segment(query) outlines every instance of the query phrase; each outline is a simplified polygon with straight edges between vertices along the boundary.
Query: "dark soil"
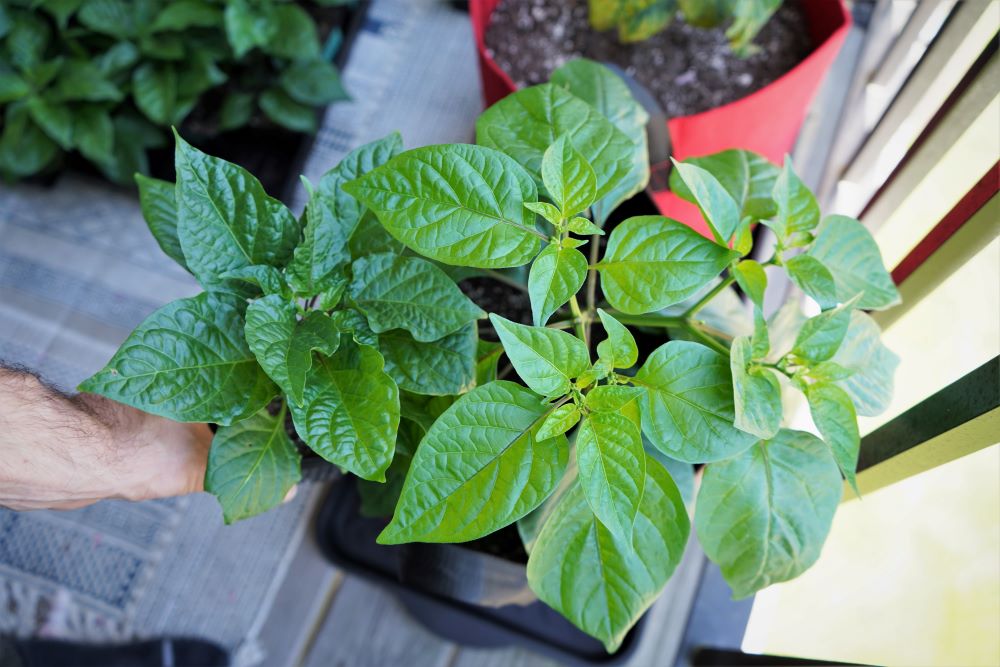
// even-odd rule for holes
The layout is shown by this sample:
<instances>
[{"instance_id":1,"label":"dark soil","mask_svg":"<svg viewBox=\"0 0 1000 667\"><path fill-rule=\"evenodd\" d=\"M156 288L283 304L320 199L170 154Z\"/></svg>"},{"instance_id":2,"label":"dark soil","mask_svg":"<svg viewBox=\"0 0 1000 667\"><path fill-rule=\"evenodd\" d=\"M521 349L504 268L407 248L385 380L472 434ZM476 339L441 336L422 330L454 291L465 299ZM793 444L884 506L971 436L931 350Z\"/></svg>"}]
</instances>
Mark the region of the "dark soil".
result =
<instances>
[{"instance_id":1,"label":"dark soil","mask_svg":"<svg viewBox=\"0 0 1000 667\"><path fill-rule=\"evenodd\" d=\"M477 277L464 280L459 285L465 295L478 305L489 313L495 313L515 322L526 324L532 324L531 306L527 292L489 277ZM484 320L479 332L481 338L495 342L499 340L490 324Z\"/></svg>"},{"instance_id":2,"label":"dark soil","mask_svg":"<svg viewBox=\"0 0 1000 667\"><path fill-rule=\"evenodd\" d=\"M702 112L735 101L770 84L803 60L813 49L800 3L794 0L786 0L753 41L761 49L754 55L744 59L734 55L729 47L724 28L706 29L692 27L681 20L674 20L667 29L640 43L621 45L614 30L602 33L591 30L588 20L587 0L501 0L493 14L485 35L487 51L519 87L546 82L552 71L571 59L583 56L599 61L618 65L653 94L669 117L678 117Z\"/></svg>"}]
</instances>

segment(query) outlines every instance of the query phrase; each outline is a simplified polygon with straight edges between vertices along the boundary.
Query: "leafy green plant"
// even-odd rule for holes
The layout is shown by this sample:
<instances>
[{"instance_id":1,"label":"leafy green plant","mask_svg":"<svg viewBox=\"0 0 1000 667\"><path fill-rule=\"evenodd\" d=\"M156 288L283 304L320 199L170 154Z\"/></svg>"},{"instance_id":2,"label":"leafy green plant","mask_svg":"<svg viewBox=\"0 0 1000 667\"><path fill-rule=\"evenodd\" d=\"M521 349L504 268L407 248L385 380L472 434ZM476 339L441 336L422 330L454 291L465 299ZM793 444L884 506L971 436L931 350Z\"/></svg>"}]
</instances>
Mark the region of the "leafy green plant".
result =
<instances>
[{"instance_id":1,"label":"leafy green plant","mask_svg":"<svg viewBox=\"0 0 1000 667\"><path fill-rule=\"evenodd\" d=\"M113 180L125 183L135 171L148 172L146 149L165 144L168 126L181 124L212 90L218 110L200 122L222 132L248 124L257 108L271 121L297 132L313 132L316 124L315 108L346 97L336 70L323 52L314 20L300 3L271 0L135 0L11 0L0 5L0 175L10 180L36 174L55 164L64 152L77 151ZM352 0L312 0L313 5L345 4Z\"/></svg>"},{"instance_id":2,"label":"leafy green plant","mask_svg":"<svg viewBox=\"0 0 1000 667\"><path fill-rule=\"evenodd\" d=\"M781 6L782 0L589 0L589 16L592 27L599 31L616 29L620 41L626 43L642 41L665 29L679 12L687 23L702 28L713 28L727 25L726 35L734 52L743 56L751 55L755 49L752 41L774 12Z\"/></svg>"},{"instance_id":3,"label":"leafy green plant","mask_svg":"<svg viewBox=\"0 0 1000 667\"><path fill-rule=\"evenodd\" d=\"M143 212L160 247L195 276L206 291L171 303L154 312L128 337L106 367L80 385L80 390L98 393L149 412L182 421L201 421L219 424L209 457L205 488L218 496L227 523L262 512L278 503L300 478L300 452L285 427L288 413L302 442L318 455L365 480L392 481L395 471L391 469L401 417L411 422L403 429L401 450L415 445L412 429L425 423L434 406L476 384L477 320L485 315L436 264L406 252L341 186L398 155L403 145L397 133L356 149L312 187L303 217L297 219L282 203L268 196L254 177L240 167L202 153L177 137L175 184L137 175Z\"/></svg>"},{"instance_id":4,"label":"leafy green plant","mask_svg":"<svg viewBox=\"0 0 1000 667\"><path fill-rule=\"evenodd\" d=\"M683 553L690 529L687 509L669 470L705 464L693 522L701 544L740 598L799 575L818 558L846 481L855 488L859 438L856 415L876 415L888 405L897 357L880 343L878 326L863 310L889 308L900 299L872 238L858 220L822 215L788 160L782 169L749 151L731 150L675 164L673 190L699 207L714 236L706 239L679 222L655 215L628 218L611 230L600 252L608 212L647 183L643 111L617 77L604 67L582 59L563 66L550 83L518 91L487 110L477 121L477 144L432 146L406 151L342 187L376 214L387 231L409 249L444 264L494 270L530 264L527 282L534 320L531 325L489 316L521 383L500 379L478 384L443 410L399 467L408 466L391 522L378 538L381 543L468 541L516 524L528 551L527 578L538 597L613 650L666 584ZM783 272L823 309L807 319L796 300L765 319L768 270ZM786 428L785 394L803 393L820 436ZM744 331L712 310L733 297L736 283L752 305L753 319ZM778 238L774 254L762 262L750 258L755 223L769 226ZM642 359L631 327L670 333L670 339Z\"/></svg>"}]
</instances>

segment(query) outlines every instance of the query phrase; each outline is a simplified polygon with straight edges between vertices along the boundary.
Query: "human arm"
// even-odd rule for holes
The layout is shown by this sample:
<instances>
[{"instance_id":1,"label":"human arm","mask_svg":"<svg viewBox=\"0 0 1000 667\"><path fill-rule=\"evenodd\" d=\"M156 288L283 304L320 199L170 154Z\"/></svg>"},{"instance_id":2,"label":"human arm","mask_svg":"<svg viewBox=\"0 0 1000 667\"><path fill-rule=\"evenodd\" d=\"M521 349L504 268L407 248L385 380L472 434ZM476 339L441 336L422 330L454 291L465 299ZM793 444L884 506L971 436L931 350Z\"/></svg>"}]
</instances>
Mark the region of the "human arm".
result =
<instances>
[{"instance_id":1,"label":"human arm","mask_svg":"<svg viewBox=\"0 0 1000 667\"><path fill-rule=\"evenodd\" d=\"M213 435L207 425L174 422L92 394L66 395L46 385L29 372L0 366L0 505L13 509L73 509L107 498L140 500L202 491L207 455Z\"/></svg>"}]
</instances>

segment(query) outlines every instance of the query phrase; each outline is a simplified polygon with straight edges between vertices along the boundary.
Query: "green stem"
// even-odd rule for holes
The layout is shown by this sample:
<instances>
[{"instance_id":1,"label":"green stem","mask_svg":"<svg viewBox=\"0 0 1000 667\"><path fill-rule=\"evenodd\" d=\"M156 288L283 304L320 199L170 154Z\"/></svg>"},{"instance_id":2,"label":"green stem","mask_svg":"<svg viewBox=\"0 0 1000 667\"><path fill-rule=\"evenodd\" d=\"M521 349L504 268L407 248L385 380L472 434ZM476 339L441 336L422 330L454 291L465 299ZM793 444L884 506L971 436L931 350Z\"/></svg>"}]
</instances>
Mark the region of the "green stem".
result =
<instances>
[{"instance_id":1,"label":"green stem","mask_svg":"<svg viewBox=\"0 0 1000 667\"><path fill-rule=\"evenodd\" d=\"M566 329L573 328L577 322L576 318L572 319L566 320L550 323L545 326L548 328L559 329L561 330Z\"/></svg>"},{"instance_id":2,"label":"green stem","mask_svg":"<svg viewBox=\"0 0 1000 667\"><path fill-rule=\"evenodd\" d=\"M588 340L586 328L583 316L575 294L570 300L569 303L571 311L574 317L574 325L577 336L586 344Z\"/></svg>"},{"instance_id":3,"label":"green stem","mask_svg":"<svg viewBox=\"0 0 1000 667\"><path fill-rule=\"evenodd\" d=\"M663 328L678 328L687 326L687 320L683 317L677 317L654 314L646 314L634 315L626 314L616 310L609 310L608 313L623 324L629 324L635 326L660 327Z\"/></svg>"},{"instance_id":4,"label":"green stem","mask_svg":"<svg viewBox=\"0 0 1000 667\"><path fill-rule=\"evenodd\" d=\"M728 347L703 331L693 323L688 322L684 328L697 339L713 349L727 357L731 354Z\"/></svg>"},{"instance_id":5,"label":"green stem","mask_svg":"<svg viewBox=\"0 0 1000 667\"><path fill-rule=\"evenodd\" d=\"M715 297L735 281L735 277L731 275L719 282L716 286L697 302L688 309L683 315L684 319L689 319Z\"/></svg>"},{"instance_id":6,"label":"green stem","mask_svg":"<svg viewBox=\"0 0 1000 667\"><path fill-rule=\"evenodd\" d=\"M509 286L511 286L519 290L527 292L529 288L525 284L499 271L487 269L483 271L485 275Z\"/></svg>"},{"instance_id":7,"label":"green stem","mask_svg":"<svg viewBox=\"0 0 1000 667\"><path fill-rule=\"evenodd\" d=\"M587 280L586 293L586 300L587 310L589 317L585 325L588 340L591 332L591 324L596 313L596 300L597 270L594 268L589 268ZM590 237L589 262L588 267L593 267L598 263L600 246L600 235L595 234Z\"/></svg>"}]
</instances>

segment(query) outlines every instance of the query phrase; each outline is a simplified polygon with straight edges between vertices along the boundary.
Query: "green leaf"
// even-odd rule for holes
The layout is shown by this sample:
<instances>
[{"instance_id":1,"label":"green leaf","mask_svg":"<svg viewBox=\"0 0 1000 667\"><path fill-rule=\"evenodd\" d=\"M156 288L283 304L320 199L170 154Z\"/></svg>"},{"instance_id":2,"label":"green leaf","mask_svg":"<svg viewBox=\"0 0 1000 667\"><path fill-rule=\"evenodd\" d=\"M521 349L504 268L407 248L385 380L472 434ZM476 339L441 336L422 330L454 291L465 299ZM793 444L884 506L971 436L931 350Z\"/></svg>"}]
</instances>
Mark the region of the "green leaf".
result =
<instances>
[{"instance_id":1,"label":"green leaf","mask_svg":"<svg viewBox=\"0 0 1000 667\"><path fill-rule=\"evenodd\" d=\"M252 415L265 406L277 393L277 389L259 365L244 339L243 301L224 294L202 293L194 297L177 300L155 311L134 330L103 369L80 385L79 390L98 394L154 414L185 422L211 422L228 425Z\"/></svg>"},{"instance_id":2,"label":"green leaf","mask_svg":"<svg viewBox=\"0 0 1000 667\"><path fill-rule=\"evenodd\" d=\"M31 91L31 87L19 76L12 72L0 71L0 104L3 104L18 100L28 95Z\"/></svg>"},{"instance_id":3,"label":"green leaf","mask_svg":"<svg viewBox=\"0 0 1000 667\"><path fill-rule=\"evenodd\" d=\"M3 132L0 136L0 173L7 173L16 176L26 176L34 174L45 168L56 156L59 152L58 146L30 119L26 108L18 104L7 105Z\"/></svg>"},{"instance_id":4,"label":"green leaf","mask_svg":"<svg viewBox=\"0 0 1000 667\"><path fill-rule=\"evenodd\" d=\"M135 45L127 41L121 41L112 46L92 61L74 61L67 63L66 67L76 64L80 66L83 71L90 67L96 65L101 76L107 76L121 72L133 66L139 59L140 55Z\"/></svg>"},{"instance_id":5,"label":"green leaf","mask_svg":"<svg viewBox=\"0 0 1000 667\"><path fill-rule=\"evenodd\" d=\"M138 187L142 212L149 228L163 252L187 270L187 264L178 238L177 225L177 203L175 185L169 182L148 177L137 173L134 177Z\"/></svg>"},{"instance_id":6,"label":"green leaf","mask_svg":"<svg viewBox=\"0 0 1000 667\"><path fill-rule=\"evenodd\" d=\"M414 422L404 419L400 423L393 460L386 472L386 481L381 483L357 479L357 487L360 498L360 513L366 517L391 517L397 503L415 451L423 435L423 430Z\"/></svg>"},{"instance_id":7,"label":"green leaf","mask_svg":"<svg viewBox=\"0 0 1000 667\"><path fill-rule=\"evenodd\" d=\"M855 308L882 310L898 304L901 299L891 276L885 269L878 246L868 230L857 219L836 215L832 215L825 218L817 231L817 237L807 253L829 269L834 281L837 300L845 302L858 295L862 295Z\"/></svg>"},{"instance_id":8,"label":"green leaf","mask_svg":"<svg viewBox=\"0 0 1000 667\"><path fill-rule=\"evenodd\" d=\"M691 194L694 201L698 206L716 238L720 243L727 244L737 229L742 217L739 205L715 177L708 171L694 164L674 161L675 169Z\"/></svg>"},{"instance_id":9,"label":"green leaf","mask_svg":"<svg viewBox=\"0 0 1000 667\"><path fill-rule=\"evenodd\" d=\"M779 168L758 154L745 150L732 149L709 155L685 159L684 162L698 166L712 174L736 202L740 210L741 217L748 217L754 220L760 220L772 217L777 214L777 208L772 197L775 182L780 172ZM673 170L670 176L670 189L678 196L692 203L698 203L684 182L679 171Z\"/></svg>"},{"instance_id":10,"label":"green leaf","mask_svg":"<svg viewBox=\"0 0 1000 667\"><path fill-rule=\"evenodd\" d=\"M755 0L751 2L738 2L732 5L733 21L726 31L726 35L735 54L740 57L746 57L759 51L759 47L750 43L768 21L772 14L781 6L782 0Z\"/></svg>"},{"instance_id":11,"label":"green leaf","mask_svg":"<svg viewBox=\"0 0 1000 667\"><path fill-rule=\"evenodd\" d=\"M285 282L280 271L270 266L255 265L238 268L224 273L221 278L237 280L258 287L261 293L268 296L273 295L279 295L287 300L291 299L292 295Z\"/></svg>"},{"instance_id":12,"label":"green leaf","mask_svg":"<svg viewBox=\"0 0 1000 667\"><path fill-rule=\"evenodd\" d=\"M332 208L334 216L343 224L345 230L354 230L360 223L366 211L365 205L345 190L341 186L362 176L386 163L402 151L402 138L398 132L392 132L386 136L358 147L347 154L338 165L323 175L316 190L323 195L323 201Z\"/></svg>"},{"instance_id":13,"label":"green leaf","mask_svg":"<svg viewBox=\"0 0 1000 667\"><path fill-rule=\"evenodd\" d=\"M733 273L739 286L757 308L762 309L767 285L767 275L761 264L753 260L746 259L735 265Z\"/></svg>"},{"instance_id":14,"label":"green leaf","mask_svg":"<svg viewBox=\"0 0 1000 667\"><path fill-rule=\"evenodd\" d=\"M342 340L337 352L331 357L317 356L306 377L304 399L301 406L290 405L297 432L318 455L362 478L374 481L385 481L385 472L392 460L400 414L398 386L383 370L383 358L374 348Z\"/></svg>"},{"instance_id":15,"label":"green leaf","mask_svg":"<svg viewBox=\"0 0 1000 667\"><path fill-rule=\"evenodd\" d=\"M386 164L343 186L344 190L372 209L389 232L401 242L423 255L447 264L486 268L500 268L524 265L538 252L540 233L534 228L534 215L524 209L523 202L537 199L534 183L519 165L501 152L480 146L454 144L425 147L407 151L395 157Z\"/></svg>"},{"instance_id":16,"label":"green leaf","mask_svg":"<svg viewBox=\"0 0 1000 667\"><path fill-rule=\"evenodd\" d=\"M480 386L497 379L498 363L500 358L503 354L503 348L502 344L490 341L478 340L477 345L476 368L476 385Z\"/></svg>"},{"instance_id":17,"label":"green leaf","mask_svg":"<svg viewBox=\"0 0 1000 667\"><path fill-rule=\"evenodd\" d=\"M645 448L647 459L654 458L666 469L675 483L690 515L694 507L695 495L695 470L693 464L678 461L669 457L654 447L647 444Z\"/></svg>"},{"instance_id":18,"label":"green leaf","mask_svg":"<svg viewBox=\"0 0 1000 667\"><path fill-rule=\"evenodd\" d=\"M178 235L188 267L206 289L223 285L220 275L228 271L250 265L269 265L280 269L289 260L300 235L299 223L281 202L267 195L257 179L243 168L199 151L177 136L176 156L178 217Z\"/></svg>"},{"instance_id":19,"label":"green leaf","mask_svg":"<svg viewBox=\"0 0 1000 667\"><path fill-rule=\"evenodd\" d=\"M860 447L860 436L855 407L849 395L842 389L832 383L817 382L808 386L806 393L812 417L824 440L828 444L841 471L856 493L860 496L856 479L856 471Z\"/></svg>"},{"instance_id":20,"label":"green leaf","mask_svg":"<svg viewBox=\"0 0 1000 667\"><path fill-rule=\"evenodd\" d=\"M815 228L820 222L820 210L815 198L808 188L803 184L794 171L790 157L786 157L784 167L775 182L772 195L777 208L777 216L770 220L764 220L764 223L773 229L782 243L799 233L808 232Z\"/></svg>"},{"instance_id":21,"label":"green leaf","mask_svg":"<svg viewBox=\"0 0 1000 667\"><path fill-rule=\"evenodd\" d=\"M407 329L418 342L435 341L464 327L468 323L485 316L484 312L462 293L456 284L440 269L429 261L417 257L399 256L389 252L359 258L352 265L354 279L349 288L352 300L365 312L373 332L380 333L393 329Z\"/></svg>"},{"instance_id":22,"label":"green leaf","mask_svg":"<svg viewBox=\"0 0 1000 667\"><path fill-rule=\"evenodd\" d=\"M320 57L321 51L316 26L309 14L300 6L290 3L275 3L271 8L268 19L273 25L273 31L266 43L261 45L266 52L272 55L293 60L315 60Z\"/></svg>"},{"instance_id":23,"label":"green leaf","mask_svg":"<svg viewBox=\"0 0 1000 667\"><path fill-rule=\"evenodd\" d=\"M219 114L219 130L225 131L242 127L249 121L253 114L255 99L252 93L231 92L226 96Z\"/></svg>"},{"instance_id":24,"label":"green leaf","mask_svg":"<svg viewBox=\"0 0 1000 667\"><path fill-rule=\"evenodd\" d=\"M279 125L293 131L311 134L316 133L318 126L317 110L311 106L299 103L282 90L277 88L271 88L262 93L258 101L261 109L270 119Z\"/></svg>"},{"instance_id":25,"label":"green leaf","mask_svg":"<svg viewBox=\"0 0 1000 667\"><path fill-rule=\"evenodd\" d=\"M476 121L476 136L478 144L503 151L521 165L542 185L541 170L544 153L558 138L565 136L594 171L596 178L596 198L600 199L608 195L632 170L635 147L629 137L619 130L597 110L561 87L553 84L543 84L518 91L506 97L485 111Z\"/></svg>"},{"instance_id":26,"label":"green leaf","mask_svg":"<svg viewBox=\"0 0 1000 667\"><path fill-rule=\"evenodd\" d=\"M590 364L589 354L585 343L571 334L558 330L518 324L492 313L490 319L499 336L507 355L518 374L531 389L544 396L561 396L570 390L571 380L586 371Z\"/></svg>"},{"instance_id":27,"label":"green leaf","mask_svg":"<svg viewBox=\"0 0 1000 667\"><path fill-rule=\"evenodd\" d=\"M27 101L27 108L32 119L40 128L64 150L70 150L73 146L73 115L69 107L50 102L41 97L34 96Z\"/></svg>"},{"instance_id":28,"label":"green leaf","mask_svg":"<svg viewBox=\"0 0 1000 667\"><path fill-rule=\"evenodd\" d=\"M209 453L205 478L205 490L215 495L222 507L226 524L257 515L279 505L290 490L301 478L300 464L301 458L295 445L285 431L284 408L277 417L269 414L266 408L249 418L230 426L220 427L213 439Z\"/></svg>"},{"instance_id":29,"label":"green leaf","mask_svg":"<svg viewBox=\"0 0 1000 667\"><path fill-rule=\"evenodd\" d=\"M631 169L627 176L617 181L607 195L592 205L591 209L598 224L603 225L610 214L623 202L645 188L649 180L650 172L646 133L646 127L649 117L642 105L634 98L625 82L608 67L584 58L575 58L554 71L549 79L552 83L566 88L570 93L588 103L602 114L630 139L633 145ZM599 233L588 231L576 233Z\"/></svg>"},{"instance_id":30,"label":"green leaf","mask_svg":"<svg viewBox=\"0 0 1000 667\"><path fill-rule=\"evenodd\" d=\"M646 463L640 430L631 420L615 412L592 412L582 423L576 439L576 450L580 484L595 515L610 532L627 543L632 542L633 526L643 493Z\"/></svg>"},{"instance_id":31,"label":"green leaf","mask_svg":"<svg viewBox=\"0 0 1000 667\"><path fill-rule=\"evenodd\" d=\"M563 435L576 425L580 421L581 413L578 407L572 403L568 403L554 409L550 415L544 420L536 435L539 441Z\"/></svg>"},{"instance_id":32,"label":"green leaf","mask_svg":"<svg viewBox=\"0 0 1000 667\"><path fill-rule=\"evenodd\" d=\"M70 17L77 11L83 2L83 0L44 0L41 4L42 8L54 17L60 30L65 30Z\"/></svg>"},{"instance_id":33,"label":"green leaf","mask_svg":"<svg viewBox=\"0 0 1000 667\"><path fill-rule=\"evenodd\" d=\"M340 330L328 316L313 310L302 320L298 322L296 305L279 294L272 294L255 301L247 308L245 334L246 340L261 366L276 383L292 398L293 404L302 404L304 390L313 361L312 350L317 349L327 356L334 354L340 345Z\"/></svg>"},{"instance_id":34,"label":"green leaf","mask_svg":"<svg viewBox=\"0 0 1000 667\"><path fill-rule=\"evenodd\" d=\"M580 153L575 150L567 137L563 134L544 152L541 167L542 180L550 197L559 207L564 218L569 218L587 209L596 199L596 174Z\"/></svg>"},{"instance_id":35,"label":"green leaf","mask_svg":"<svg viewBox=\"0 0 1000 667\"><path fill-rule=\"evenodd\" d=\"M825 311L816 316L809 319L803 324L792 349L794 355L812 362L820 362L830 359L836 352L845 337L851 316L851 310L855 305L856 297L850 301L836 308Z\"/></svg>"},{"instance_id":36,"label":"green leaf","mask_svg":"<svg viewBox=\"0 0 1000 667\"><path fill-rule=\"evenodd\" d=\"M613 368L622 369L629 369L638 361L638 349L632 333L612 316L599 307L597 311L608 338L597 345L597 351L599 358L610 360Z\"/></svg>"},{"instance_id":37,"label":"green leaf","mask_svg":"<svg viewBox=\"0 0 1000 667\"><path fill-rule=\"evenodd\" d=\"M52 34L48 22L41 16L25 12L15 14L9 31L5 39L5 44L9 62L15 69L25 72L39 65L50 42Z\"/></svg>"},{"instance_id":38,"label":"green leaf","mask_svg":"<svg viewBox=\"0 0 1000 667\"><path fill-rule=\"evenodd\" d=\"M427 433L416 452L392 521L377 539L381 545L415 541L432 542L459 542L479 538L514 522L538 506L555 488L566 466L568 446L563 436L539 440L536 433L551 410L533 392L511 382L497 381L477 388L460 398L440 416Z\"/></svg>"},{"instance_id":39,"label":"green leaf","mask_svg":"<svg viewBox=\"0 0 1000 667\"><path fill-rule=\"evenodd\" d=\"M416 340L404 330L392 330L379 335L379 348L385 359L385 369L401 389L417 394L430 395L450 395L464 393L476 385L477 325L470 323L437 340L426 342Z\"/></svg>"},{"instance_id":40,"label":"green leaf","mask_svg":"<svg viewBox=\"0 0 1000 667\"><path fill-rule=\"evenodd\" d=\"M226 2L226 7L224 11L224 20L227 37L236 57L241 58L252 49L264 45L270 40L277 30L277 24L272 17L273 7L270 3L262 5L259 9L246 0L232 0Z\"/></svg>"},{"instance_id":41,"label":"green leaf","mask_svg":"<svg viewBox=\"0 0 1000 667\"><path fill-rule=\"evenodd\" d=\"M586 257L578 250L550 244L536 257L529 272L528 289L532 309L533 321L536 326L544 326L552 315L572 297L578 293L586 278L588 265Z\"/></svg>"},{"instance_id":42,"label":"green leaf","mask_svg":"<svg viewBox=\"0 0 1000 667\"><path fill-rule=\"evenodd\" d=\"M152 32L167 31L181 31L194 27L221 27L223 23L223 14L218 8L202 0L172 0L158 15L150 28Z\"/></svg>"},{"instance_id":43,"label":"green leaf","mask_svg":"<svg viewBox=\"0 0 1000 667\"><path fill-rule=\"evenodd\" d=\"M610 235L604 258L596 267L600 271L605 295L612 306L625 313L638 314L659 310L688 298L717 276L737 254L710 241L682 223L659 216L639 216L630 218L618 225Z\"/></svg>"},{"instance_id":44,"label":"green leaf","mask_svg":"<svg viewBox=\"0 0 1000 667\"><path fill-rule=\"evenodd\" d=\"M641 403L646 394L646 388L621 385L601 385L595 387L586 394L585 405L591 412L611 412L618 413L626 417L639 429L641 422Z\"/></svg>"},{"instance_id":45,"label":"green leaf","mask_svg":"<svg viewBox=\"0 0 1000 667\"><path fill-rule=\"evenodd\" d=\"M343 86L338 71L333 65L322 60L310 60L294 63L282 72L280 81L283 88L291 98L300 103L313 106L324 106L336 101L350 99Z\"/></svg>"},{"instance_id":46,"label":"green leaf","mask_svg":"<svg viewBox=\"0 0 1000 667\"><path fill-rule=\"evenodd\" d=\"M853 372L850 376L837 382L838 386L845 390L851 398L860 416L878 416L890 406L893 390L893 377L900 360L898 356L881 343L879 327L871 317L860 311L852 311L847 332L832 361Z\"/></svg>"},{"instance_id":47,"label":"green leaf","mask_svg":"<svg viewBox=\"0 0 1000 667\"><path fill-rule=\"evenodd\" d=\"M642 403L642 430L654 446L673 458L690 463L700 463L723 459L742 452L755 441L754 437L734 427L735 414L732 380L728 362L722 355L697 343L682 341L671 341L654 350L635 376L636 384L647 389L646 399Z\"/></svg>"},{"instance_id":48,"label":"green leaf","mask_svg":"<svg viewBox=\"0 0 1000 667\"><path fill-rule=\"evenodd\" d=\"M546 202L525 202L523 207L541 216L554 225L558 224L563 218L561 211L555 206Z\"/></svg>"},{"instance_id":49,"label":"green leaf","mask_svg":"<svg viewBox=\"0 0 1000 667\"><path fill-rule=\"evenodd\" d=\"M545 522L531 550L527 568L528 582L541 600L562 614L580 629L602 641L609 652L615 650L629 630L659 595L682 557L690 527L682 498L666 470L655 460L647 459L644 490L635 523L634 542L630 544L616 537L598 521L587 502L582 487L576 483L562 497Z\"/></svg>"},{"instance_id":50,"label":"green leaf","mask_svg":"<svg viewBox=\"0 0 1000 667\"><path fill-rule=\"evenodd\" d=\"M134 6L122 0L86 0L77 15L77 19L85 26L96 32L123 39L131 37L137 34L138 26L146 27L146 19L153 18L136 9L148 7L151 3L136 2Z\"/></svg>"},{"instance_id":51,"label":"green leaf","mask_svg":"<svg viewBox=\"0 0 1000 667\"><path fill-rule=\"evenodd\" d=\"M177 111L178 100L177 81L176 72L172 64L148 62L141 65L134 70L132 76L132 93L136 106L154 123L160 125L169 125L175 122Z\"/></svg>"},{"instance_id":52,"label":"green leaf","mask_svg":"<svg viewBox=\"0 0 1000 667\"><path fill-rule=\"evenodd\" d=\"M809 255L801 254L788 259L785 263L790 279L809 296L816 300L822 308L830 307L838 302L836 287L832 273L823 263Z\"/></svg>"},{"instance_id":53,"label":"green leaf","mask_svg":"<svg viewBox=\"0 0 1000 667\"><path fill-rule=\"evenodd\" d=\"M124 96L122 92L108 77L98 64L84 60L70 60L63 65L52 89L53 98L66 102L76 101L99 102L119 102ZM133 90L133 95L138 105L140 96L148 91ZM146 70L152 70L152 65L144 65ZM151 101L148 97L143 97L143 103ZM138 75L134 72L133 77Z\"/></svg>"},{"instance_id":54,"label":"green leaf","mask_svg":"<svg viewBox=\"0 0 1000 667\"><path fill-rule=\"evenodd\" d=\"M574 217L569 222L567 226L568 230L579 235L604 235L604 231L588 219L581 217Z\"/></svg>"},{"instance_id":55,"label":"green leaf","mask_svg":"<svg viewBox=\"0 0 1000 667\"><path fill-rule=\"evenodd\" d=\"M735 413L734 425L742 431L764 439L773 437L781 427L783 412L781 389L778 379L770 369L752 366L752 344L748 337L742 336L735 339L732 346L730 359Z\"/></svg>"},{"instance_id":56,"label":"green leaf","mask_svg":"<svg viewBox=\"0 0 1000 667\"><path fill-rule=\"evenodd\" d=\"M345 332L350 332L354 340L360 344L378 348L378 337L370 328L364 315L357 310L348 308L331 313L331 317L340 329Z\"/></svg>"},{"instance_id":57,"label":"green leaf","mask_svg":"<svg viewBox=\"0 0 1000 667\"><path fill-rule=\"evenodd\" d=\"M73 136L75 144L82 154L92 161L99 163L109 162L114 159L114 127L109 113L103 108L96 106L86 106L77 109L74 114Z\"/></svg>"},{"instance_id":58,"label":"green leaf","mask_svg":"<svg viewBox=\"0 0 1000 667\"><path fill-rule=\"evenodd\" d=\"M695 525L699 540L709 558L719 565L736 598L745 597L770 585L795 578L811 566L818 558L840 500L842 487L839 469L823 442L809 433L782 429L772 440L761 442L735 457L706 467L696 504Z\"/></svg>"}]
</instances>

